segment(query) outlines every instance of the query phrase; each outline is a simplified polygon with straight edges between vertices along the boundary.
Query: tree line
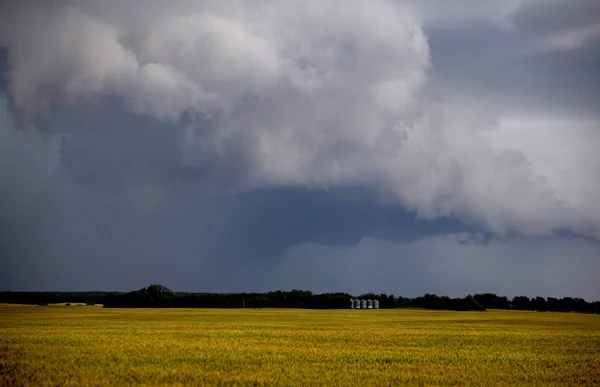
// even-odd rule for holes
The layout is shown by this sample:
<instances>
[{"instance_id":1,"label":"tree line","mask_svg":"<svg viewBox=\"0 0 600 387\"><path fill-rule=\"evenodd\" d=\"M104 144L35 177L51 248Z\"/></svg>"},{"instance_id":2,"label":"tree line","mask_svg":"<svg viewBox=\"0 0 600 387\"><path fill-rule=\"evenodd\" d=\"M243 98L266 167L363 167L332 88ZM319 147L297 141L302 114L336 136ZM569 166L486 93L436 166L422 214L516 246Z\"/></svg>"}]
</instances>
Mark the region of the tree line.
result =
<instances>
[{"instance_id":1,"label":"tree line","mask_svg":"<svg viewBox=\"0 0 600 387\"><path fill-rule=\"evenodd\" d=\"M503 309L562 312L600 313L600 301L588 303L584 299L567 297L559 299L551 298L518 296L511 299L491 293L469 295L463 298L453 298L431 294L413 298L398 297L386 294L366 293L355 297L347 293L330 293L316 294L305 290L275 291L263 293L195 293L175 292L164 286L156 284L130 292L0 292L0 303L8 303L46 305L56 303L73 303L102 304L108 308L288 308L325 309L350 309L350 299L365 299L378 300L381 309L409 307L444 310L475 311L484 311L488 309Z\"/></svg>"},{"instance_id":2,"label":"tree line","mask_svg":"<svg viewBox=\"0 0 600 387\"><path fill-rule=\"evenodd\" d=\"M525 296L518 296L510 300L506 297L496 295L492 293L486 293L482 294L477 294L473 297L478 300L485 308L492 309L507 309L522 310L564 312L575 312L600 314L600 301L588 302L581 298L563 297L565 298L541 297L529 298Z\"/></svg>"}]
</instances>

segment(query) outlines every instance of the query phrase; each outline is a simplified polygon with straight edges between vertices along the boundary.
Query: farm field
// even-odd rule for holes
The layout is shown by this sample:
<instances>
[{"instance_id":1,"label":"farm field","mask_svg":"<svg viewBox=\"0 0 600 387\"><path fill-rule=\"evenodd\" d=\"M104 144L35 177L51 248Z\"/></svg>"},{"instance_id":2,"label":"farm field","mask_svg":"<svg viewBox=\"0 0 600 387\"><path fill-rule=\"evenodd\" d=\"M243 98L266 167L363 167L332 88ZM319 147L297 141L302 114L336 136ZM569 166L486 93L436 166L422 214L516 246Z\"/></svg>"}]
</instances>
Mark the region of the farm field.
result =
<instances>
[{"instance_id":1,"label":"farm field","mask_svg":"<svg viewBox=\"0 0 600 387\"><path fill-rule=\"evenodd\" d=\"M0 385L232 385L465 385L600 385L600 316L594 315L505 311L471 312L436 311L411 309L383 310L334 310L330 311L283 309L106 309L90 306L34 306L0 305Z\"/></svg>"}]
</instances>

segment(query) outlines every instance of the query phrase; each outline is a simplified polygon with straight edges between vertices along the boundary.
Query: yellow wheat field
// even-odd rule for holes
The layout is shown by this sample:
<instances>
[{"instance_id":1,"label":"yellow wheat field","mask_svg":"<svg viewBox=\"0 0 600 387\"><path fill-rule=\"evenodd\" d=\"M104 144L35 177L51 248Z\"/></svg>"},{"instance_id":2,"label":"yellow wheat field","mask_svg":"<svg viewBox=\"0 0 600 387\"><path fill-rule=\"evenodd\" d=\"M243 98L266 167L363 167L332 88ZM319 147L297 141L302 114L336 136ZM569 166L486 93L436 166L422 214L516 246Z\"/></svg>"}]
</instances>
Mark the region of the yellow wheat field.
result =
<instances>
[{"instance_id":1,"label":"yellow wheat field","mask_svg":"<svg viewBox=\"0 0 600 387\"><path fill-rule=\"evenodd\" d=\"M466 312L415 310L351 310L321 311L284 309L242 310L180 309L109 309L81 306L20 306L0 305L0 385L233 385L280 385L291 386L348 385L600 385L600 315L590 315L504 311Z\"/></svg>"}]
</instances>

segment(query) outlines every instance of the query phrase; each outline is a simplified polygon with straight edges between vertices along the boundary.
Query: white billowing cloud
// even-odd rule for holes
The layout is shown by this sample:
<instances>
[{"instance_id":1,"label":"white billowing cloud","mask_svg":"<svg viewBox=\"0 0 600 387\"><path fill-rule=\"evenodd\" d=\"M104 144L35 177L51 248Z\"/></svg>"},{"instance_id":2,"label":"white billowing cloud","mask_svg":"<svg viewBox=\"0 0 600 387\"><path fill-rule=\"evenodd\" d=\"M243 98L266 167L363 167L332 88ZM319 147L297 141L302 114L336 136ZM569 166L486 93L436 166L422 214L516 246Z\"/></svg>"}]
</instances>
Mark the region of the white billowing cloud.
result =
<instances>
[{"instance_id":1,"label":"white billowing cloud","mask_svg":"<svg viewBox=\"0 0 600 387\"><path fill-rule=\"evenodd\" d=\"M188 113L197 118L212 116L211 125L190 123L181 139L181 163L198 168L214 159L242 161L248 172L243 181L247 188L272 185L365 186L376 190L384 200L403 204L423 217L456 216L499 234L510 232L545 235L561 227L594 236L600 231L600 214L588 188L596 170L593 153L580 154L570 166L580 178L577 188L569 187L571 180L530 159L531 147L521 146L523 139L517 132L500 148L489 143L486 133L497 126L493 116L452 102L434 103L426 96L430 56L428 43L419 23L425 13L418 17L400 2L355 0L343 3L310 1L240 3L233 1L180 2L169 8L150 1L142 16L129 6L76 4L64 7L19 9L1 19L0 44L8 46L11 89L16 107L22 114L35 114L72 101L102 95L118 95L133 112L173 121ZM501 7L503 16L493 22L506 21L518 7L519 1ZM487 4L481 11L487 21L491 17ZM578 150L563 149L567 156Z\"/></svg>"},{"instance_id":2,"label":"white billowing cloud","mask_svg":"<svg viewBox=\"0 0 600 387\"><path fill-rule=\"evenodd\" d=\"M0 40L9 47L10 83L15 104L21 113L28 115L47 112L58 103L70 103L78 99L99 94L114 94L122 96L137 112L152 114L160 118L175 118L186 109L198 108L202 100L207 97L177 69L165 63L140 62L134 53L122 46L120 29L106 21L95 18L76 8L57 9L49 10L42 6L19 14L20 18L11 19L11 14L5 15L3 35Z\"/></svg>"},{"instance_id":3,"label":"white billowing cloud","mask_svg":"<svg viewBox=\"0 0 600 387\"><path fill-rule=\"evenodd\" d=\"M599 230L595 225L600 217L600 206L593 203L600 195L600 184L594 176L600 176L600 158L597 153L600 148L600 132L598 123L592 120L587 120L548 118L507 118L502 120L497 130L485 133L486 140L495 151L504 151L511 149L527 156L527 160L531 170L535 171L549 189L555 202L562 203L562 213L555 213L548 211L547 216L560 215L560 219L553 219L555 223L570 221L581 221L580 226L589 230L592 236L600 238Z\"/></svg>"}]
</instances>

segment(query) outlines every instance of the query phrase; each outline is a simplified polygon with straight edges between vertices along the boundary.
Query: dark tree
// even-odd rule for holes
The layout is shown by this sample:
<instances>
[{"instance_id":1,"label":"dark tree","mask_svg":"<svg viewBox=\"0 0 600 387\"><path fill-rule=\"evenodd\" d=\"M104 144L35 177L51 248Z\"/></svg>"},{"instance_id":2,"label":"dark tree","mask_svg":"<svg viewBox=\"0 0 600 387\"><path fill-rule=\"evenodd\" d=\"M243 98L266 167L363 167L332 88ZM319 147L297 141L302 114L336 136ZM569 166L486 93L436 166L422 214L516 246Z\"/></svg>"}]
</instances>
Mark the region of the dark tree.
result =
<instances>
[{"instance_id":1,"label":"dark tree","mask_svg":"<svg viewBox=\"0 0 600 387\"><path fill-rule=\"evenodd\" d=\"M511 303L512 304L512 308L518 310L533 310L533 304L531 300L528 297L524 296L516 296L518 297L514 297Z\"/></svg>"}]
</instances>

